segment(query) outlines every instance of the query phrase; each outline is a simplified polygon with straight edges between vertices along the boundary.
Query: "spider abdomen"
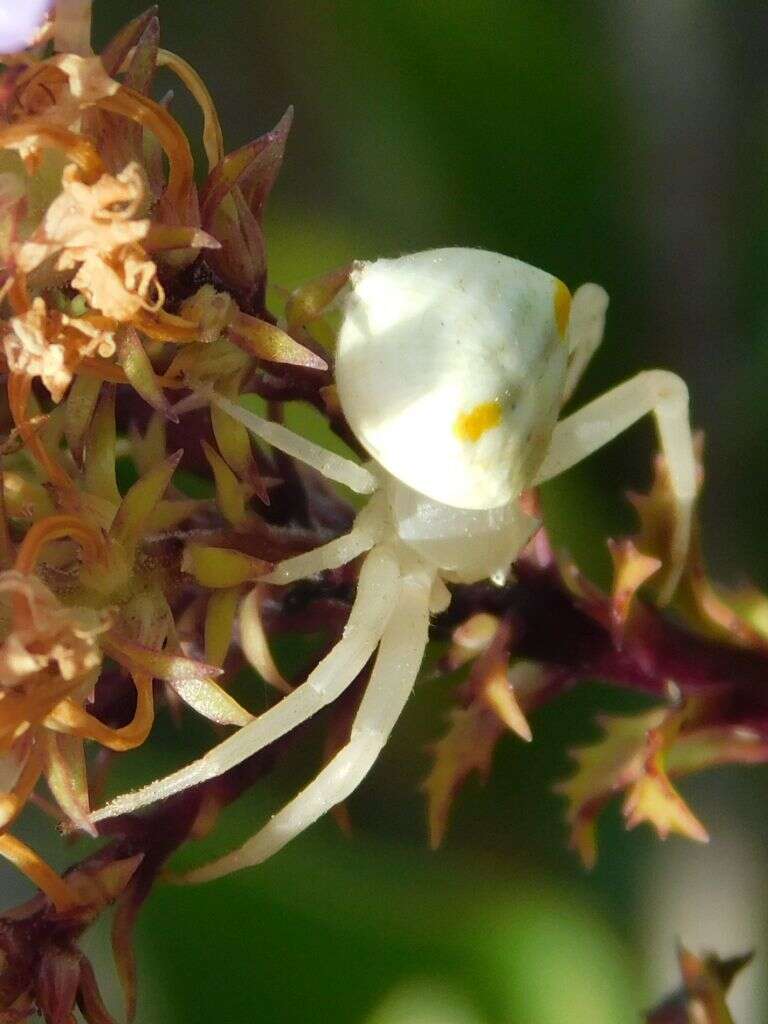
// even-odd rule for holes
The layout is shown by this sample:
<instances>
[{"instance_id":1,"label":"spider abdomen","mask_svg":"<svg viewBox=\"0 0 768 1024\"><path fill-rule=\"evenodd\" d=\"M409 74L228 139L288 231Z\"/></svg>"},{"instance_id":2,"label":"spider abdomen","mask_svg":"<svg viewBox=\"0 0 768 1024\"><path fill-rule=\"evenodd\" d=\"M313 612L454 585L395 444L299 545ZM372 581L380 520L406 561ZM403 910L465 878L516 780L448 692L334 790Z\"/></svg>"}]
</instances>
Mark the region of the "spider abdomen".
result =
<instances>
[{"instance_id":1,"label":"spider abdomen","mask_svg":"<svg viewBox=\"0 0 768 1024\"><path fill-rule=\"evenodd\" d=\"M565 338L570 300L568 289L552 275L509 257L475 249L448 248L356 265L343 304L343 317L338 339L336 376L341 404L353 430L371 454L391 475L438 502L461 509L491 509L507 503L527 485L543 456L560 407L568 355Z\"/></svg>"}]
</instances>

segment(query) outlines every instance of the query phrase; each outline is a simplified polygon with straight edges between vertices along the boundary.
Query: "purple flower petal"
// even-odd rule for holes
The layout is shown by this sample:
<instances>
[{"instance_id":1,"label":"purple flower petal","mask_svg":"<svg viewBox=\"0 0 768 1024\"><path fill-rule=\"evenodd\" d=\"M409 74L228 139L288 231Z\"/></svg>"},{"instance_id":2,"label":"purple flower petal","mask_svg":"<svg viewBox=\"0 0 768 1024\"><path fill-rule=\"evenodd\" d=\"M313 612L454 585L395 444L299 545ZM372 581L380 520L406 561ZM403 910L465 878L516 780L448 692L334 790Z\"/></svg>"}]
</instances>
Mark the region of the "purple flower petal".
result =
<instances>
[{"instance_id":1,"label":"purple flower petal","mask_svg":"<svg viewBox=\"0 0 768 1024\"><path fill-rule=\"evenodd\" d=\"M51 5L52 0L0 0L0 53L12 53L25 48L31 41L36 31L42 23L45 15Z\"/></svg>"}]
</instances>

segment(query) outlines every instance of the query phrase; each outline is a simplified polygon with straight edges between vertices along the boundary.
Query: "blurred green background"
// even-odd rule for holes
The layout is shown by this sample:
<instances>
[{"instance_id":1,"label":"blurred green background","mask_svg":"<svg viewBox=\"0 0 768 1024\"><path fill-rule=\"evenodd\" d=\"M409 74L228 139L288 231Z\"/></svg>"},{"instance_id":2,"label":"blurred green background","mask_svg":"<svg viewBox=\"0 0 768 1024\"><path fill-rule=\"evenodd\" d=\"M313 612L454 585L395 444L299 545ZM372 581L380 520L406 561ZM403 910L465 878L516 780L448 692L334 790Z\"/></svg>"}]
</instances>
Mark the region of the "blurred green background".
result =
<instances>
[{"instance_id":1,"label":"blurred green background","mask_svg":"<svg viewBox=\"0 0 768 1024\"><path fill-rule=\"evenodd\" d=\"M189 58L216 97L230 150L272 127L289 103L297 109L284 169L271 203L267 228L272 282L288 287L348 260L454 244L496 249L548 269L572 285L593 278L613 297L607 336L578 396L581 401L645 366L664 365L681 373L692 387L694 422L707 433L707 479L703 516L707 555L721 580L768 585L766 433L768 364L768 10L763 2L706 3L701 0L271 0L161 0L163 44ZM327 819L262 868L197 889L158 888L138 924L141 1024L263 1021L272 1024L629 1024L674 981L674 941L731 954L756 945L759 959L733 991L736 1018L746 1023L768 1017L766 769L728 770L684 784L684 792L713 835L708 848L624 831L615 808L602 825L600 864L587 875L566 847L561 804L550 788L568 769L567 748L593 736L596 709L631 709L632 699L589 684L534 718L534 743L503 740L486 787L470 782L460 796L443 849L428 852L420 784L428 764L425 746L443 731L452 683L425 678L372 776L349 803L355 830L348 839ZM556 538L598 576L606 570L605 537L633 525L621 492L647 484L654 437L645 423L548 490L546 507ZM246 834L316 769L318 749L295 751L278 773L230 812L216 840L186 855L196 860ZM122 782L175 766L211 741L203 727L181 738L161 725L152 751L126 759ZM98 42L143 8L141 0L95 0ZM169 77L158 86L177 88L171 109L199 136L198 111ZM109 973L104 929L89 946Z\"/></svg>"}]
</instances>

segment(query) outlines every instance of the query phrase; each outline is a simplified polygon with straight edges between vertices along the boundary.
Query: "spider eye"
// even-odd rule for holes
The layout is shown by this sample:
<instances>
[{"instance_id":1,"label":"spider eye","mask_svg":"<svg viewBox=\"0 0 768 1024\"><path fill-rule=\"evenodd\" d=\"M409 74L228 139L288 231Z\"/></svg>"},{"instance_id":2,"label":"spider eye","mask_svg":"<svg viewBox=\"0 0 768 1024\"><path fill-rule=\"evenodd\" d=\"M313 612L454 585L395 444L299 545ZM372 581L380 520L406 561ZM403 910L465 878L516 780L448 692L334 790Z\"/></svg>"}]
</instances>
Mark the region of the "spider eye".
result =
<instances>
[{"instance_id":1,"label":"spider eye","mask_svg":"<svg viewBox=\"0 0 768 1024\"><path fill-rule=\"evenodd\" d=\"M460 412L454 424L454 433L462 440L473 442L478 442L485 432L501 424L503 411L501 403L497 400L479 403L467 412Z\"/></svg>"}]
</instances>

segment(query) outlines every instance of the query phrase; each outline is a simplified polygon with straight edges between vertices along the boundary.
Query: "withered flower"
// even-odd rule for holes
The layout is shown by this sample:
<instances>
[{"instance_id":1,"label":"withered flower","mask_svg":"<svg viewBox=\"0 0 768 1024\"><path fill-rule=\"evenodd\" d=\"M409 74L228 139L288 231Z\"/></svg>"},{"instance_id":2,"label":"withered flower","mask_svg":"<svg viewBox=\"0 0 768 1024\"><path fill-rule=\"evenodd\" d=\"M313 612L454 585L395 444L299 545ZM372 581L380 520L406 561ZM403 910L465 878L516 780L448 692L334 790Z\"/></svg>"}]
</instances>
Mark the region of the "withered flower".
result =
<instances>
[{"instance_id":1,"label":"withered flower","mask_svg":"<svg viewBox=\"0 0 768 1024\"><path fill-rule=\"evenodd\" d=\"M164 294L157 280L157 268L138 243L148 235L150 220L137 216L146 203L148 192L145 178L139 165L131 162L116 176L102 174L92 186L81 180L76 164L65 165L62 177L62 192L49 207L39 228L18 247L15 257L18 269L28 275L49 258L56 255L54 266L57 271L76 270L70 286L81 294L91 308L118 322L131 322L142 309L155 312L163 306Z\"/></svg>"},{"instance_id":2,"label":"withered flower","mask_svg":"<svg viewBox=\"0 0 768 1024\"><path fill-rule=\"evenodd\" d=\"M205 88L187 64L164 50L162 60L188 82L204 109L212 175L203 190L205 219L211 230L230 225L220 240L203 227L189 143L171 114L148 96L153 69L161 59L154 11L133 21L98 57L89 52L90 2L69 0L54 5L46 36L21 40L35 45L9 58L0 145L5 151L0 192L2 339L12 431L2 450L0 509L0 850L40 885L60 908L72 902L67 884L8 831L42 774L69 823L92 834L86 748L90 742L121 751L145 741L154 719L155 683L161 684L172 707L183 701L220 725L243 725L252 718L216 681L230 650L243 583L268 569L269 530L257 552L248 549L244 528L261 520L252 503L267 498L255 452L240 426L217 414L205 452L218 480L216 501L190 500L171 484L181 453L167 457L165 424L179 419L166 395L214 381L227 393L263 359L326 370L326 362L263 318L264 252L251 249L248 276L243 276L243 238L260 237L259 217L282 155L284 135L257 144L254 153L271 156L261 176L252 170L251 149L237 157L240 172L232 176L224 155L216 112ZM132 454L141 476L124 495L117 486L118 418L135 415L144 429L131 428ZM217 252L217 278L227 284L230 264L239 267L232 294L205 283L204 251ZM176 538L181 526L192 536L209 534L211 544L185 545ZM234 197L244 185L254 207ZM110 712L107 693L126 711ZM39 379L50 398L32 386Z\"/></svg>"},{"instance_id":3,"label":"withered flower","mask_svg":"<svg viewBox=\"0 0 768 1024\"><path fill-rule=\"evenodd\" d=\"M0 650L0 676L5 687L15 687L28 681L29 677L44 671L68 682L82 677L100 665L101 657L97 637L111 626L111 618L108 611L84 607L64 607L38 577L12 570L0 574L0 595L10 594L14 607L13 626Z\"/></svg>"},{"instance_id":4,"label":"withered flower","mask_svg":"<svg viewBox=\"0 0 768 1024\"><path fill-rule=\"evenodd\" d=\"M10 318L10 330L2 340L9 371L33 378L40 378L56 403L63 398L82 359L90 357L110 358L116 352L115 331L101 329L84 317L71 317L57 310L48 310L44 298L37 296L24 314Z\"/></svg>"}]
</instances>

